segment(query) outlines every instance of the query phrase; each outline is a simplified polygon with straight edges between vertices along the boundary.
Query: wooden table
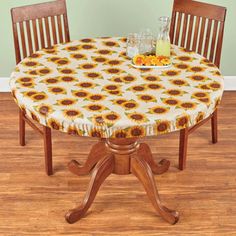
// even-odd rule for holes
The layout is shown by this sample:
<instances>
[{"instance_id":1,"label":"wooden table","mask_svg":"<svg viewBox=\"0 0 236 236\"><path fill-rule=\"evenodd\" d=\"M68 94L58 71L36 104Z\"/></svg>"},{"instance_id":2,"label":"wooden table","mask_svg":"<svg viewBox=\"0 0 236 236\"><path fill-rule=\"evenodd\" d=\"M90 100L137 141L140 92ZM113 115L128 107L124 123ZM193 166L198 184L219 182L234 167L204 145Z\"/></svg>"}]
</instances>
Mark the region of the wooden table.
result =
<instances>
[{"instance_id":1,"label":"wooden table","mask_svg":"<svg viewBox=\"0 0 236 236\"><path fill-rule=\"evenodd\" d=\"M126 43L124 38L100 38L98 39L85 39L55 46L50 49L44 49L23 60L16 68L12 74L10 83L13 95L19 107L25 111L27 115L41 124L71 134L88 137L98 137L102 140L93 147L83 167L75 159L69 163L69 170L78 175L88 174L92 171L91 180L82 204L66 214L66 219L69 223L73 223L83 217L92 203L99 188L106 178L112 173L119 175L134 174L143 185L156 211L169 223L174 224L178 221L179 217L178 213L163 206L160 200L153 176L153 174L161 174L167 171L170 164L168 160L162 160L158 165L154 161L150 149L147 144L140 142L141 137L153 136L178 130L195 125L212 114L221 100L223 89L223 79L217 67L201 56L193 52L189 52L182 48L172 46L172 56L173 64L171 68L163 70L149 69L135 69L130 65L130 61L125 54L125 47Z\"/></svg>"}]
</instances>

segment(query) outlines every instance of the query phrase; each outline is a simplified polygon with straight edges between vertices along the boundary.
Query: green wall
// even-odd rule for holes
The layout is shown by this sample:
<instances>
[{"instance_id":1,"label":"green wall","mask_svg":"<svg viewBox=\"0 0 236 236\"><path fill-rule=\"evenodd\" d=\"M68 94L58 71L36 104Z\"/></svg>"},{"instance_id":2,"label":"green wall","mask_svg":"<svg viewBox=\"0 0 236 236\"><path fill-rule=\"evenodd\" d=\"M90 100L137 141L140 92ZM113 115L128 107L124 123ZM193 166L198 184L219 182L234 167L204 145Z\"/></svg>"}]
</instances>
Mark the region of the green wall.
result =
<instances>
[{"instance_id":1,"label":"green wall","mask_svg":"<svg viewBox=\"0 0 236 236\"><path fill-rule=\"evenodd\" d=\"M67 0L68 13L71 36L72 39L76 39L84 37L109 36L115 36L126 35L130 32L137 32L143 28L149 28L157 32L157 21L159 16L163 15L167 15L171 16L172 0ZM10 9L13 7L25 5L42 2L46 0L0 0L0 14L1 18L0 25L0 69L0 77L8 77L13 69L15 61L10 13ZM224 6L228 8L226 23L225 34L221 67L224 75L236 75L236 61L235 57L236 53L236 0L204 0L207 2Z\"/></svg>"}]
</instances>

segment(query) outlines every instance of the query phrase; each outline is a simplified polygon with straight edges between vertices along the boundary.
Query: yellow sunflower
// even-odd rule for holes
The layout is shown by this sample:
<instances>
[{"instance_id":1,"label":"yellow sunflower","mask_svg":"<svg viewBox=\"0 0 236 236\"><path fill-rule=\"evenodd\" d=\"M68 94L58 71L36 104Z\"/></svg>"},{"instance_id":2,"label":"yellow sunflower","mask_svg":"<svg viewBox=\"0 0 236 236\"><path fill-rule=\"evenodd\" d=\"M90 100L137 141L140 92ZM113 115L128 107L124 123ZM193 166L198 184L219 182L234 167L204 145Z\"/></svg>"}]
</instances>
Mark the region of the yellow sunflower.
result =
<instances>
[{"instance_id":1,"label":"yellow sunflower","mask_svg":"<svg viewBox=\"0 0 236 236\"><path fill-rule=\"evenodd\" d=\"M137 78L131 75L124 75L126 76L122 76L122 80L127 83L131 83L135 81L136 81Z\"/></svg>"},{"instance_id":2,"label":"yellow sunflower","mask_svg":"<svg viewBox=\"0 0 236 236\"><path fill-rule=\"evenodd\" d=\"M50 56L52 57L48 57L47 60L48 62L52 62L55 63L56 61L61 59L61 57L57 56Z\"/></svg>"},{"instance_id":3,"label":"yellow sunflower","mask_svg":"<svg viewBox=\"0 0 236 236\"><path fill-rule=\"evenodd\" d=\"M209 97L206 97L202 98L198 98L197 100L202 103L209 105L210 103L211 102Z\"/></svg>"},{"instance_id":4,"label":"yellow sunflower","mask_svg":"<svg viewBox=\"0 0 236 236\"><path fill-rule=\"evenodd\" d=\"M211 88L209 89L211 89L215 91L220 90L222 87L220 83L216 82L213 82L207 85Z\"/></svg>"},{"instance_id":5,"label":"yellow sunflower","mask_svg":"<svg viewBox=\"0 0 236 236\"><path fill-rule=\"evenodd\" d=\"M95 40L90 38L86 38L79 40L83 43L95 43Z\"/></svg>"},{"instance_id":6,"label":"yellow sunflower","mask_svg":"<svg viewBox=\"0 0 236 236\"><path fill-rule=\"evenodd\" d=\"M151 75L146 75L148 76L143 77L143 79L149 82L155 82L160 81L160 77Z\"/></svg>"},{"instance_id":7,"label":"yellow sunflower","mask_svg":"<svg viewBox=\"0 0 236 236\"><path fill-rule=\"evenodd\" d=\"M109 93L111 95L122 96L122 91L120 90L114 90L110 91L107 91L107 93Z\"/></svg>"},{"instance_id":8,"label":"yellow sunflower","mask_svg":"<svg viewBox=\"0 0 236 236\"><path fill-rule=\"evenodd\" d=\"M114 84L107 84L109 85L105 85L103 88L103 90L108 91L115 91L120 89L120 85Z\"/></svg>"},{"instance_id":9,"label":"yellow sunflower","mask_svg":"<svg viewBox=\"0 0 236 236\"><path fill-rule=\"evenodd\" d=\"M78 98L87 98L90 94L90 93L84 90L75 90L73 91L72 92L73 96L77 97Z\"/></svg>"},{"instance_id":10,"label":"yellow sunflower","mask_svg":"<svg viewBox=\"0 0 236 236\"><path fill-rule=\"evenodd\" d=\"M76 71L74 69L68 68L59 68L57 69L59 73L69 75L76 74Z\"/></svg>"},{"instance_id":11,"label":"yellow sunflower","mask_svg":"<svg viewBox=\"0 0 236 236\"><path fill-rule=\"evenodd\" d=\"M140 126L134 126L136 127L132 127L128 129L127 134L128 132L128 137L144 137L146 135L146 131L144 127Z\"/></svg>"},{"instance_id":12,"label":"yellow sunflower","mask_svg":"<svg viewBox=\"0 0 236 236\"><path fill-rule=\"evenodd\" d=\"M187 64L183 63L176 63L178 64L174 64L174 67L181 70L187 70L191 67Z\"/></svg>"},{"instance_id":13,"label":"yellow sunflower","mask_svg":"<svg viewBox=\"0 0 236 236\"><path fill-rule=\"evenodd\" d=\"M187 86L190 84L186 83L188 82L182 79L175 79L170 81L171 83L171 84L178 86L181 86L179 87L183 86Z\"/></svg>"},{"instance_id":14,"label":"yellow sunflower","mask_svg":"<svg viewBox=\"0 0 236 236\"><path fill-rule=\"evenodd\" d=\"M73 46L68 46L63 49L67 51L69 52L72 52L80 50L80 45L75 45Z\"/></svg>"},{"instance_id":15,"label":"yellow sunflower","mask_svg":"<svg viewBox=\"0 0 236 236\"><path fill-rule=\"evenodd\" d=\"M182 96L184 93L184 91L177 89L170 89L166 91L165 92L165 93L171 96Z\"/></svg>"},{"instance_id":16,"label":"yellow sunflower","mask_svg":"<svg viewBox=\"0 0 236 236\"><path fill-rule=\"evenodd\" d=\"M37 113L36 115L34 112L30 112L30 115L33 120L39 122L40 120Z\"/></svg>"},{"instance_id":17,"label":"yellow sunflower","mask_svg":"<svg viewBox=\"0 0 236 236\"><path fill-rule=\"evenodd\" d=\"M91 44L82 44L84 45L80 45L80 49L85 50L93 50L97 48L93 45Z\"/></svg>"},{"instance_id":18,"label":"yellow sunflower","mask_svg":"<svg viewBox=\"0 0 236 236\"><path fill-rule=\"evenodd\" d=\"M31 95L31 99L37 102L38 101L42 101L47 99L48 97L45 93L41 92L39 92L37 93L32 96Z\"/></svg>"},{"instance_id":19,"label":"yellow sunflower","mask_svg":"<svg viewBox=\"0 0 236 236\"><path fill-rule=\"evenodd\" d=\"M109 112L103 115L103 117L104 121L109 124L113 124L117 122L119 119L120 121L120 115L114 112Z\"/></svg>"},{"instance_id":20,"label":"yellow sunflower","mask_svg":"<svg viewBox=\"0 0 236 236\"><path fill-rule=\"evenodd\" d=\"M196 103L190 102L182 102L180 105L181 108L188 110L194 110L196 107L197 106Z\"/></svg>"},{"instance_id":21,"label":"yellow sunflower","mask_svg":"<svg viewBox=\"0 0 236 236\"><path fill-rule=\"evenodd\" d=\"M61 58L55 61L55 63L59 66L63 66L67 65L71 63L69 59L67 58Z\"/></svg>"},{"instance_id":22,"label":"yellow sunflower","mask_svg":"<svg viewBox=\"0 0 236 236\"><path fill-rule=\"evenodd\" d=\"M96 128L92 129L89 131L89 136L91 137L98 138L102 138L104 136L102 131L98 129L94 129Z\"/></svg>"},{"instance_id":23,"label":"yellow sunflower","mask_svg":"<svg viewBox=\"0 0 236 236\"><path fill-rule=\"evenodd\" d=\"M162 72L162 76L166 76L171 77L179 76L181 72L182 71L176 70L166 70Z\"/></svg>"},{"instance_id":24,"label":"yellow sunflower","mask_svg":"<svg viewBox=\"0 0 236 236\"><path fill-rule=\"evenodd\" d=\"M36 90L29 90L31 91L23 92L24 96L25 96L29 98L38 93Z\"/></svg>"},{"instance_id":25,"label":"yellow sunflower","mask_svg":"<svg viewBox=\"0 0 236 236\"><path fill-rule=\"evenodd\" d=\"M123 72L122 70L118 68L112 68L114 67L106 69L103 71L107 73L108 74L110 74L115 75L113 74L117 75Z\"/></svg>"},{"instance_id":26,"label":"yellow sunflower","mask_svg":"<svg viewBox=\"0 0 236 236\"><path fill-rule=\"evenodd\" d=\"M56 84L60 82L59 78L55 77L57 78L48 78L41 81L43 83L48 84L46 85L51 84Z\"/></svg>"},{"instance_id":27,"label":"yellow sunflower","mask_svg":"<svg viewBox=\"0 0 236 236\"><path fill-rule=\"evenodd\" d=\"M26 60L28 61L24 61L20 64L26 67L31 67L35 68L41 65L39 62L31 60Z\"/></svg>"},{"instance_id":28,"label":"yellow sunflower","mask_svg":"<svg viewBox=\"0 0 236 236\"><path fill-rule=\"evenodd\" d=\"M189 72L198 73L204 72L206 69L205 67L197 66L193 66L188 69Z\"/></svg>"},{"instance_id":29,"label":"yellow sunflower","mask_svg":"<svg viewBox=\"0 0 236 236\"><path fill-rule=\"evenodd\" d=\"M66 94L66 89L62 87L49 87L48 90L49 92L55 94L55 95L60 94Z\"/></svg>"},{"instance_id":30,"label":"yellow sunflower","mask_svg":"<svg viewBox=\"0 0 236 236\"><path fill-rule=\"evenodd\" d=\"M95 85L97 84L90 82L81 82L75 85L83 89L91 89L97 86Z\"/></svg>"},{"instance_id":31,"label":"yellow sunflower","mask_svg":"<svg viewBox=\"0 0 236 236\"><path fill-rule=\"evenodd\" d=\"M109 80L112 82L119 83L123 83L124 82L121 77L114 77Z\"/></svg>"},{"instance_id":32,"label":"yellow sunflower","mask_svg":"<svg viewBox=\"0 0 236 236\"><path fill-rule=\"evenodd\" d=\"M212 75L218 77L218 76L222 76L220 72L221 71L216 70L215 71L211 71Z\"/></svg>"},{"instance_id":33,"label":"yellow sunflower","mask_svg":"<svg viewBox=\"0 0 236 236\"><path fill-rule=\"evenodd\" d=\"M133 101L128 101L121 104L121 106L127 110L136 109L139 105L137 102Z\"/></svg>"},{"instance_id":34,"label":"yellow sunflower","mask_svg":"<svg viewBox=\"0 0 236 236\"><path fill-rule=\"evenodd\" d=\"M56 48L46 48L42 49L46 54L57 54L58 52Z\"/></svg>"},{"instance_id":35,"label":"yellow sunflower","mask_svg":"<svg viewBox=\"0 0 236 236\"><path fill-rule=\"evenodd\" d=\"M145 114L134 112L136 113L133 113L127 114L127 117L131 120L136 123L144 123L148 121L148 120Z\"/></svg>"},{"instance_id":36,"label":"yellow sunflower","mask_svg":"<svg viewBox=\"0 0 236 236\"><path fill-rule=\"evenodd\" d=\"M117 105L121 105L126 102L128 101L125 99L115 99L114 101L113 99L113 104Z\"/></svg>"},{"instance_id":37,"label":"yellow sunflower","mask_svg":"<svg viewBox=\"0 0 236 236\"><path fill-rule=\"evenodd\" d=\"M106 41L102 42L104 46L111 47L120 47L120 46L117 42L113 41Z\"/></svg>"},{"instance_id":38,"label":"yellow sunflower","mask_svg":"<svg viewBox=\"0 0 236 236\"><path fill-rule=\"evenodd\" d=\"M151 108L150 107L149 112L152 114L167 114L165 113L169 112L169 108L162 106L156 106Z\"/></svg>"},{"instance_id":39,"label":"yellow sunflower","mask_svg":"<svg viewBox=\"0 0 236 236\"><path fill-rule=\"evenodd\" d=\"M172 106L178 106L180 103L180 101L174 98L164 98L166 99L162 99L162 102L167 105Z\"/></svg>"},{"instance_id":40,"label":"yellow sunflower","mask_svg":"<svg viewBox=\"0 0 236 236\"><path fill-rule=\"evenodd\" d=\"M137 95L138 99L145 102L156 102L156 98L152 95L146 94L139 94L141 95Z\"/></svg>"},{"instance_id":41,"label":"yellow sunflower","mask_svg":"<svg viewBox=\"0 0 236 236\"><path fill-rule=\"evenodd\" d=\"M157 120L159 121L156 121L155 129L156 129L157 134L162 134L166 133L170 131L171 125L169 121Z\"/></svg>"},{"instance_id":42,"label":"yellow sunflower","mask_svg":"<svg viewBox=\"0 0 236 236\"><path fill-rule=\"evenodd\" d=\"M40 74L42 76L47 75L53 72L53 70L49 68L45 67L46 68L42 68L37 70L38 74Z\"/></svg>"},{"instance_id":43,"label":"yellow sunflower","mask_svg":"<svg viewBox=\"0 0 236 236\"><path fill-rule=\"evenodd\" d=\"M67 119L74 120L78 118L84 117L83 116L83 114L81 113L82 112L76 109L67 109L63 111L63 114Z\"/></svg>"},{"instance_id":44,"label":"yellow sunflower","mask_svg":"<svg viewBox=\"0 0 236 236\"><path fill-rule=\"evenodd\" d=\"M189 115L185 115L181 116L176 119L176 126L178 129L182 129L187 127L191 124L188 123L190 123L190 119Z\"/></svg>"},{"instance_id":45,"label":"yellow sunflower","mask_svg":"<svg viewBox=\"0 0 236 236\"><path fill-rule=\"evenodd\" d=\"M16 80L16 83L29 83L33 82L33 78L32 77L24 76L26 77L21 77Z\"/></svg>"},{"instance_id":46,"label":"yellow sunflower","mask_svg":"<svg viewBox=\"0 0 236 236\"><path fill-rule=\"evenodd\" d=\"M47 116L49 114L53 112L52 106L47 104L40 104L39 106L35 107L38 112L43 116Z\"/></svg>"},{"instance_id":47,"label":"yellow sunflower","mask_svg":"<svg viewBox=\"0 0 236 236\"><path fill-rule=\"evenodd\" d=\"M47 125L51 128L57 130L61 130L62 128L61 124L58 120L51 118L47 121Z\"/></svg>"},{"instance_id":48,"label":"yellow sunflower","mask_svg":"<svg viewBox=\"0 0 236 236\"><path fill-rule=\"evenodd\" d=\"M74 125L70 125L67 129L67 133L71 135L78 136L83 136L84 135L84 131L78 128Z\"/></svg>"},{"instance_id":49,"label":"yellow sunflower","mask_svg":"<svg viewBox=\"0 0 236 236\"><path fill-rule=\"evenodd\" d=\"M42 57L42 54L38 53L34 53L30 55L29 58L36 59L38 59Z\"/></svg>"},{"instance_id":50,"label":"yellow sunflower","mask_svg":"<svg viewBox=\"0 0 236 236\"><path fill-rule=\"evenodd\" d=\"M108 61L105 63L111 66L120 66L124 61L119 60L115 59L113 59Z\"/></svg>"},{"instance_id":51,"label":"yellow sunflower","mask_svg":"<svg viewBox=\"0 0 236 236\"><path fill-rule=\"evenodd\" d=\"M97 63L105 63L109 60L108 59L102 56L98 56L96 57L92 57L92 60Z\"/></svg>"},{"instance_id":52,"label":"yellow sunflower","mask_svg":"<svg viewBox=\"0 0 236 236\"><path fill-rule=\"evenodd\" d=\"M201 84L196 87L203 90L210 90L210 87L206 84Z\"/></svg>"},{"instance_id":53,"label":"yellow sunflower","mask_svg":"<svg viewBox=\"0 0 236 236\"><path fill-rule=\"evenodd\" d=\"M103 78L102 74L98 72L84 72L85 77L89 79L99 79Z\"/></svg>"},{"instance_id":54,"label":"yellow sunflower","mask_svg":"<svg viewBox=\"0 0 236 236\"><path fill-rule=\"evenodd\" d=\"M142 85L134 85L136 86L132 86L132 87L128 89L134 92L143 92L147 90L146 86Z\"/></svg>"},{"instance_id":55,"label":"yellow sunflower","mask_svg":"<svg viewBox=\"0 0 236 236\"><path fill-rule=\"evenodd\" d=\"M112 137L113 138L127 138L128 136L128 134L126 130L117 130L113 132Z\"/></svg>"},{"instance_id":56,"label":"yellow sunflower","mask_svg":"<svg viewBox=\"0 0 236 236\"><path fill-rule=\"evenodd\" d=\"M201 91L199 91L194 93L193 92L192 97L199 99L202 98L209 97L209 93Z\"/></svg>"},{"instance_id":57,"label":"yellow sunflower","mask_svg":"<svg viewBox=\"0 0 236 236\"><path fill-rule=\"evenodd\" d=\"M33 69L35 70L27 70L26 73L27 74L31 76L35 76L40 75L37 69Z\"/></svg>"},{"instance_id":58,"label":"yellow sunflower","mask_svg":"<svg viewBox=\"0 0 236 236\"><path fill-rule=\"evenodd\" d=\"M20 85L20 87L29 88L34 88L35 87L35 83L33 82L27 82L23 83L20 83L19 87Z\"/></svg>"},{"instance_id":59,"label":"yellow sunflower","mask_svg":"<svg viewBox=\"0 0 236 236\"><path fill-rule=\"evenodd\" d=\"M205 113L203 112L199 112L195 120L197 124L198 123L201 122L205 117Z\"/></svg>"},{"instance_id":60,"label":"yellow sunflower","mask_svg":"<svg viewBox=\"0 0 236 236\"><path fill-rule=\"evenodd\" d=\"M77 79L73 76L68 76L70 75L66 76L67 75L63 76L60 76L59 79L61 82L65 82L68 83L77 81Z\"/></svg>"},{"instance_id":61,"label":"yellow sunflower","mask_svg":"<svg viewBox=\"0 0 236 236\"><path fill-rule=\"evenodd\" d=\"M77 68L85 70L90 70L95 68L98 66L95 64L89 63L85 63L78 66L80 67Z\"/></svg>"},{"instance_id":62,"label":"yellow sunflower","mask_svg":"<svg viewBox=\"0 0 236 236\"><path fill-rule=\"evenodd\" d=\"M94 115L91 119L93 124L96 126L103 126L104 124L104 119L102 115Z\"/></svg>"},{"instance_id":63,"label":"yellow sunflower","mask_svg":"<svg viewBox=\"0 0 236 236\"><path fill-rule=\"evenodd\" d=\"M94 102L99 101L100 101L104 100L107 96L100 94L92 94L88 96L88 99L94 101Z\"/></svg>"},{"instance_id":64,"label":"yellow sunflower","mask_svg":"<svg viewBox=\"0 0 236 236\"><path fill-rule=\"evenodd\" d=\"M177 56L179 57L175 57L175 59L183 62L191 62L195 59L193 57L187 56Z\"/></svg>"},{"instance_id":65,"label":"yellow sunflower","mask_svg":"<svg viewBox=\"0 0 236 236\"><path fill-rule=\"evenodd\" d=\"M106 107L100 104L96 104L94 103L92 104L87 105L83 108L85 108L89 111L94 112L100 112L107 109Z\"/></svg>"},{"instance_id":66,"label":"yellow sunflower","mask_svg":"<svg viewBox=\"0 0 236 236\"><path fill-rule=\"evenodd\" d=\"M208 80L208 77L200 74L197 74L187 77L194 81L200 82L204 82L204 81Z\"/></svg>"},{"instance_id":67,"label":"yellow sunflower","mask_svg":"<svg viewBox=\"0 0 236 236\"><path fill-rule=\"evenodd\" d=\"M155 83L148 83L150 84L146 84L145 86L147 89L156 90L163 89L164 88L161 84Z\"/></svg>"},{"instance_id":68,"label":"yellow sunflower","mask_svg":"<svg viewBox=\"0 0 236 236\"><path fill-rule=\"evenodd\" d=\"M77 104L77 100L75 99L68 98L64 98L64 99L57 100L57 103L55 104L62 106L70 106L75 104L76 102Z\"/></svg>"},{"instance_id":69,"label":"yellow sunflower","mask_svg":"<svg viewBox=\"0 0 236 236\"><path fill-rule=\"evenodd\" d=\"M113 51L111 50L105 49L101 49L95 52L100 55L109 55L113 54Z\"/></svg>"},{"instance_id":70,"label":"yellow sunflower","mask_svg":"<svg viewBox=\"0 0 236 236\"><path fill-rule=\"evenodd\" d=\"M87 60L87 56L83 54L79 53L73 53L71 55L70 53L70 57L73 59L80 60Z\"/></svg>"}]
</instances>

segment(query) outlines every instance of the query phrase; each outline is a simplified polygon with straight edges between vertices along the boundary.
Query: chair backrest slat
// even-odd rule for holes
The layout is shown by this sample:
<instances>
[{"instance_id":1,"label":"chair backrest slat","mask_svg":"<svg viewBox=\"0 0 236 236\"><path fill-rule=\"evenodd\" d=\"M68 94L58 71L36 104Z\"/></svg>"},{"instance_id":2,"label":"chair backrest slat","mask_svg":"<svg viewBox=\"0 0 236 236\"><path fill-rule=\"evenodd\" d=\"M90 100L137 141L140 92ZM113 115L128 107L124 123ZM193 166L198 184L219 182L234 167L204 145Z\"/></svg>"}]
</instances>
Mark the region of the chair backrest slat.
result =
<instances>
[{"instance_id":1,"label":"chair backrest slat","mask_svg":"<svg viewBox=\"0 0 236 236\"><path fill-rule=\"evenodd\" d=\"M204 56L208 59L214 63L219 67L222 49L223 38L226 13L226 8L219 6L191 0L174 0L172 15L170 34L171 42L179 46L185 47L186 49L195 51Z\"/></svg>"},{"instance_id":2,"label":"chair backrest slat","mask_svg":"<svg viewBox=\"0 0 236 236\"><path fill-rule=\"evenodd\" d=\"M12 20L15 51L16 59L16 63L18 63L24 58L30 55L36 51L43 48L50 48L54 44L68 42L70 41L69 28L67 16L67 12L65 0L58 0L50 2L43 3L20 7L18 7L11 9ZM63 18L63 25L61 19L61 18ZM64 31L64 37L62 36Z\"/></svg>"}]
</instances>

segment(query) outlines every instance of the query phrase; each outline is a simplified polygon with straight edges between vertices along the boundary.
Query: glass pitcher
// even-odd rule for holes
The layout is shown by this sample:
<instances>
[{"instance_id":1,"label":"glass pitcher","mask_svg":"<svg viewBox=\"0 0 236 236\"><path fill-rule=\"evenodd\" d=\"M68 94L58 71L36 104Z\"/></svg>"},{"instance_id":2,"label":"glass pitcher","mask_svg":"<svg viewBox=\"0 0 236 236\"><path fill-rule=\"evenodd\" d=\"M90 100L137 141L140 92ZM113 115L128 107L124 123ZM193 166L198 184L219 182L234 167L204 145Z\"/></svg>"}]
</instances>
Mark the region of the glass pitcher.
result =
<instances>
[{"instance_id":1,"label":"glass pitcher","mask_svg":"<svg viewBox=\"0 0 236 236\"><path fill-rule=\"evenodd\" d=\"M169 17L165 16L163 16L159 18L160 30L160 32L159 32L156 44L156 55L159 56L163 56L170 57L170 51L171 47L169 34L170 26L170 21Z\"/></svg>"}]
</instances>

